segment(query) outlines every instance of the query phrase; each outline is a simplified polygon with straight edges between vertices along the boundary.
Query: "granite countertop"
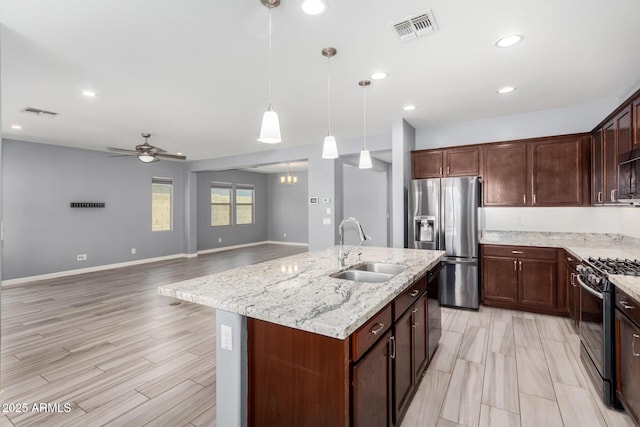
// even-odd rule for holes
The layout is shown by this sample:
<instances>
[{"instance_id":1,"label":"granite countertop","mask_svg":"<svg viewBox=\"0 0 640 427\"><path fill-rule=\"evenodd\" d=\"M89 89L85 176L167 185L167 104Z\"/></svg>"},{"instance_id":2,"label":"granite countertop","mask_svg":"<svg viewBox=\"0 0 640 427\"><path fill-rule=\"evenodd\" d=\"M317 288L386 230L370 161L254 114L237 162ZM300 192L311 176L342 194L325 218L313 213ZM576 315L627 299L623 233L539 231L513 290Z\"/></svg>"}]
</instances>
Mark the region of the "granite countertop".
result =
<instances>
[{"instance_id":1,"label":"granite countertop","mask_svg":"<svg viewBox=\"0 0 640 427\"><path fill-rule=\"evenodd\" d=\"M159 287L159 294L216 308L242 315L339 339L345 339L403 291L420 276L436 265L444 255L444 251L436 251L373 247L361 247L360 263L353 252L347 260L348 266L368 262L380 262L405 265L406 270L385 283L363 283L333 278L328 275L347 268L340 268L337 260L338 246L327 249L300 254L239 268Z\"/></svg>"},{"instance_id":2,"label":"granite countertop","mask_svg":"<svg viewBox=\"0 0 640 427\"><path fill-rule=\"evenodd\" d=\"M640 259L640 239L616 234L581 233L531 232L505 231L484 231L480 240L481 244L551 247L558 247L563 248L581 260L593 257L631 259ZM640 277L620 275L610 275L609 280L618 288L640 303Z\"/></svg>"}]
</instances>

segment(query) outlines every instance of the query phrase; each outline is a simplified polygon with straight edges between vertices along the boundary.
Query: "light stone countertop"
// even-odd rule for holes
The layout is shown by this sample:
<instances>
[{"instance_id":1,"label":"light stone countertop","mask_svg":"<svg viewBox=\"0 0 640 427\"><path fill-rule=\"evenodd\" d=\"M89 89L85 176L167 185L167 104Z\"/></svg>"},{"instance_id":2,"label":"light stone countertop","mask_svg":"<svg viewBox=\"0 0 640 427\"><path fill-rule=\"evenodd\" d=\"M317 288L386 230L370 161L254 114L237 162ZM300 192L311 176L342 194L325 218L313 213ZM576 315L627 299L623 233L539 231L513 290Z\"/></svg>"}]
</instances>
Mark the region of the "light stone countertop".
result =
<instances>
[{"instance_id":1,"label":"light stone countertop","mask_svg":"<svg viewBox=\"0 0 640 427\"><path fill-rule=\"evenodd\" d=\"M363 283L333 278L328 275L341 270L337 261L338 246L327 249L305 253L251 265L159 287L159 294L302 330L340 339L345 339L396 297L418 278L436 265L444 256L444 251L437 251L374 247L361 247L360 263L354 250L347 260L347 264L352 266L364 262L380 262L405 265L406 270L385 283Z\"/></svg>"},{"instance_id":2,"label":"light stone countertop","mask_svg":"<svg viewBox=\"0 0 640 427\"><path fill-rule=\"evenodd\" d=\"M592 257L631 259L640 259L640 239L614 234L582 233L527 232L509 231L483 231L483 235L480 241L481 244L550 247L558 247L563 248L582 260ZM609 280L618 288L640 303L640 277L619 275L610 275Z\"/></svg>"}]
</instances>

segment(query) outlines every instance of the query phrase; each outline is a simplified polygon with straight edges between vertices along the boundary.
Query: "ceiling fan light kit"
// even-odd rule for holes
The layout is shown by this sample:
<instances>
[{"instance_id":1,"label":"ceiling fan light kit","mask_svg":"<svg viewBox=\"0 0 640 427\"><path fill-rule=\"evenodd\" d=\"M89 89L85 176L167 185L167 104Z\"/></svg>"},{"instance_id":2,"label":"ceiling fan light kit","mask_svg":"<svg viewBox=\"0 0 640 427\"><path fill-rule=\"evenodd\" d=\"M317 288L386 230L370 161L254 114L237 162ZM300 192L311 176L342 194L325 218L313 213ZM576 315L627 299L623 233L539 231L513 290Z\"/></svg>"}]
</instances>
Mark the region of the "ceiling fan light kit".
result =
<instances>
[{"instance_id":1,"label":"ceiling fan light kit","mask_svg":"<svg viewBox=\"0 0 640 427\"><path fill-rule=\"evenodd\" d=\"M135 155L141 162L146 163L154 162L158 161L162 158L177 160L185 160L187 156L180 154L171 154L160 148L149 144L147 139L152 135L148 133L143 133L141 134L145 141L143 144L136 145L134 150L125 149L110 147L106 147L111 151L119 153L123 155Z\"/></svg>"},{"instance_id":2,"label":"ceiling fan light kit","mask_svg":"<svg viewBox=\"0 0 640 427\"><path fill-rule=\"evenodd\" d=\"M280 5L280 0L260 0L261 4L268 8L269 12L269 25L268 30L269 52L268 75L269 87L269 102L267 111L264 113L259 137L257 140L262 143L273 144L281 142L281 135L279 121L277 113L272 109L272 29L271 10Z\"/></svg>"}]
</instances>

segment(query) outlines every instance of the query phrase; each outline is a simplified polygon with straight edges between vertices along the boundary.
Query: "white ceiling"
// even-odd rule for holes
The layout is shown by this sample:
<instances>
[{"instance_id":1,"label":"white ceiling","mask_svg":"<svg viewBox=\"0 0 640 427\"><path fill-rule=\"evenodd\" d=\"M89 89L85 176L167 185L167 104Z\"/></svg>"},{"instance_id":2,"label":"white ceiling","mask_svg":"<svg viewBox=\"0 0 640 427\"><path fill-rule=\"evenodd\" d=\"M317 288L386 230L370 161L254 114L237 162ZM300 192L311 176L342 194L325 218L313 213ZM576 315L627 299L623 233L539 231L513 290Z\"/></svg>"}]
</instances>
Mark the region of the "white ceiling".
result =
<instances>
[{"instance_id":1,"label":"white ceiling","mask_svg":"<svg viewBox=\"0 0 640 427\"><path fill-rule=\"evenodd\" d=\"M301 0L284 0L273 12L273 103L281 121L283 141L278 147L320 143L327 130L326 60L319 51L331 45L339 52L332 60L333 112L332 130L338 139L362 136L362 90L356 83L378 69L389 73L387 80L373 82L367 95L368 134L389 134L392 121L403 116L416 128L574 105L620 96L638 83L640 64L640 3L636 0L492 0L463 2L448 0L329 0L329 11L321 16L306 16L300 9ZM232 1L116 0L0 0L2 136L9 138L102 150L108 146L130 148L143 141L139 133L151 132L153 144L172 152L184 152L190 161L275 148L256 142L262 115L267 106L267 9L257 0ZM440 32L408 42L399 42L389 24L432 8ZM525 41L507 50L493 46L502 34L523 33ZM57 118L33 117L19 111L28 106L58 112ZM513 94L499 96L495 91L506 84L518 87ZM419 106L413 113L401 110L409 102ZM98 95L90 100L80 93L87 88ZM19 131L10 128L14 123L24 127Z\"/></svg>"}]
</instances>

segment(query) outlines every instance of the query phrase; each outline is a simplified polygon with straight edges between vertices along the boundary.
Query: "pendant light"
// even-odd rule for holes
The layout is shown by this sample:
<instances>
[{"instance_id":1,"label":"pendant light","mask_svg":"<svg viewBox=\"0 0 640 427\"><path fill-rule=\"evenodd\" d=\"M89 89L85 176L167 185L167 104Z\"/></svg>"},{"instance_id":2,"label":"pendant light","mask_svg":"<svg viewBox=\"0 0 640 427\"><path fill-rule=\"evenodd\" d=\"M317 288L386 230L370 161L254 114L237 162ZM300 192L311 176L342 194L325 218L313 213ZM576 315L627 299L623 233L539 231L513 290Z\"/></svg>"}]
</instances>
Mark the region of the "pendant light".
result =
<instances>
[{"instance_id":1,"label":"pendant light","mask_svg":"<svg viewBox=\"0 0 640 427\"><path fill-rule=\"evenodd\" d=\"M330 63L330 59L337 54L337 49L330 47L328 48L324 48L321 52L323 56L327 57L328 61L328 132L324 139L322 155L322 159L334 159L339 157L335 137L331 135L331 84Z\"/></svg>"},{"instance_id":2,"label":"pendant light","mask_svg":"<svg viewBox=\"0 0 640 427\"><path fill-rule=\"evenodd\" d=\"M360 169L368 169L372 168L372 162L370 154L371 153L367 150L366 143L366 88L372 83L368 80L363 80L358 83L363 89L363 149L360 153L359 166Z\"/></svg>"},{"instance_id":3,"label":"pendant light","mask_svg":"<svg viewBox=\"0 0 640 427\"><path fill-rule=\"evenodd\" d=\"M261 128L260 135L257 141L269 144L280 143L281 141L281 135L279 121L277 113L272 109L272 31L271 10L280 5L280 0L260 0L261 3L269 9L269 32L268 36L269 42L269 68L268 72L269 86L269 102L267 111L264 113Z\"/></svg>"}]
</instances>

